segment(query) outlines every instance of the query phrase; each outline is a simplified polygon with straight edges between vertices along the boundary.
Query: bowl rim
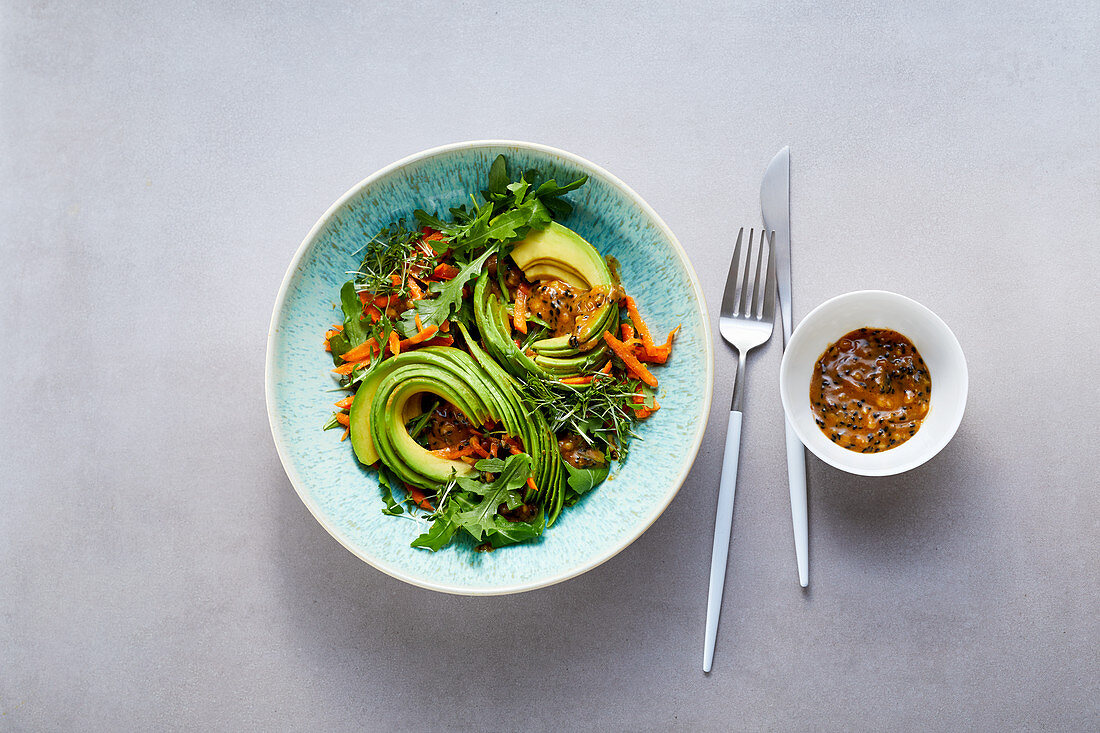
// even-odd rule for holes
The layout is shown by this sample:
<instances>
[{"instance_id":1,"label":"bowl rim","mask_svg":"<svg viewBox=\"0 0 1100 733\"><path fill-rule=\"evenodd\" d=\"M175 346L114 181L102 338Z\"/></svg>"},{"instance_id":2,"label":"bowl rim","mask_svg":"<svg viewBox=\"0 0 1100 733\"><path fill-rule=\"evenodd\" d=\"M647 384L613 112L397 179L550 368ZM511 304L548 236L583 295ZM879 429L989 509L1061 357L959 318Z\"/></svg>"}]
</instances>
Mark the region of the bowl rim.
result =
<instances>
[{"instance_id":1,"label":"bowl rim","mask_svg":"<svg viewBox=\"0 0 1100 733\"><path fill-rule=\"evenodd\" d=\"M835 468L850 474L875 477L897 475L919 467L940 453L955 435L962 420L968 395L969 377L965 354L954 332L935 312L913 299L895 292L877 289L867 289L848 292L831 297L814 308L800 321L784 351L779 373L780 395L786 420L804 445L822 461ZM916 312L943 330L949 349L957 355L962 377L962 391L958 409L951 424L931 446L928 451L904 463L877 469L869 469L846 465L840 465L831 458L817 451L798 421L792 419L793 408L788 404L786 385L790 378L791 362L789 345L796 339L803 325L810 321L822 311L835 307L839 302L868 296L885 296L893 299ZM853 452L853 457L861 455Z\"/></svg>"},{"instance_id":2,"label":"bowl rim","mask_svg":"<svg viewBox=\"0 0 1100 733\"><path fill-rule=\"evenodd\" d=\"M421 588L458 595L481 596L513 594L550 586L583 574L611 559L632 544L661 516L678 493L693 466L706 429L713 392L714 370L714 353L708 306L695 270L685 250L667 224L641 196L619 178L600 166L578 155L545 144L503 139L483 139L451 143L422 150L387 165L353 185L329 207L305 236L288 265L277 295L268 329L264 377L266 405L271 433L284 471L302 502L323 528L347 550L364 562L389 576ZM308 249L322 230L346 203L368 186L410 163L457 151L485 147L515 147L561 157L601 177L624 194L642 210L669 241L685 269L699 306L702 319L705 360L704 408L685 460L667 494L624 540L586 563L540 580L499 586L468 586L447 584L409 575L394 565L358 550L325 516L303 487L303 483L286 450L283 431L276 419L273 375L275 367L274 345L277 322L286 300L290 284Z\"/></svg>"}]
</instances>

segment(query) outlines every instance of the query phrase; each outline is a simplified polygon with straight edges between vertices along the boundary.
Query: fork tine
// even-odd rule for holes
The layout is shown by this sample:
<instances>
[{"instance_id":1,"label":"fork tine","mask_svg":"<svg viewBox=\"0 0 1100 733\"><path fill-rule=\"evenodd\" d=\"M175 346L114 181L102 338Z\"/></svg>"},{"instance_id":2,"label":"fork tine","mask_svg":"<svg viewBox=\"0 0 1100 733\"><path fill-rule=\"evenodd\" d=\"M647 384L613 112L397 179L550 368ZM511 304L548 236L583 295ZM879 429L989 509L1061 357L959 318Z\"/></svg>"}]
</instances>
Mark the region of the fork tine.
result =
<instances>
[{"instance_id":1,"label":"fork tine","mask_svg":"<svg viewBox=\"0 0 1100 733\"><path fill-rule=\"evenodd\" d=\"M777 282L774 246L775 234L773 230L767 244L768 258L768 263L763 304L763 319L768 322L774 322L774 317L776 294L776 284Z\"/></svg>"},{"instance_id":2,"label":"fork tine","mask_svg":"<svg viewBox=\"0 0 1100 733\"><path fill-rule=\"evenodd\" d=\"M727 277L727 286L723 296L721 307L720 314L726 316L731 316L735 314L737 301L736 299L737 291L737 287L730 287L730 284L737 282L735 275L739 271L744 229L745 228L741 227L738 234Z\"/></svg>"},{"instance_id":3,"label":"fork tine","mask_svg":"<svg viewBox=\"0 0 1100 733\"><path fill-rule=\"evenodd\" d=\"M739 287L740 296L738 300L738 304L737 315L742 316L749 314L752 302L752 283L750 277L754 251L754 229L750 228L750 234L746 251L743 267L738 273Z\"/></svg>"},{"instance_id":4,"label":"fork tine","mask_svg":"<svg viewBox=\"0 0 1100 733\"><path fill-rule=\"evenodd\" d=\"M764 295L764 283L761 279L765 271L765 257L770 261L770 251L768 247L767 230L762 228L758 244L753 291L753 298L750 309L747 311L747 315L759 321L762 317L762 310Z\"/></svg>"}]
</instances>

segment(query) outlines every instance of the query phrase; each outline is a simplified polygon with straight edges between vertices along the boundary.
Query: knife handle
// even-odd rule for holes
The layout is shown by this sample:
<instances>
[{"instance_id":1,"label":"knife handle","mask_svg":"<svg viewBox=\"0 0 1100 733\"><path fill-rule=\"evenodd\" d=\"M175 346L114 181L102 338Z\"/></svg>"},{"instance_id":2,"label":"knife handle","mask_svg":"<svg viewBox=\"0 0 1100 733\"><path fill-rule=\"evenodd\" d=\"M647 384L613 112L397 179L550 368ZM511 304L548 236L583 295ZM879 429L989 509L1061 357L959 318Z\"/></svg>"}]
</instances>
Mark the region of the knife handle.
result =
<instances>
[{"instance_id":1,"label":"knife handle","mask_svg":"<svg viewBox=\"0 0 1100 733\"><path fill-rule=\"evenodd\" d=\"M706 621L703 672L710 672L712 663L724 587L732 525L742 419L741 411L730 411L721 475L711 561Z\"/></svg>"},{"instance_id":2,"label":"knife handle","mask_svg":"<svg viewBox=\"0 0 1100 733\"><path fill-rule=\"evenodd\" d=\"M786 423L786 443L789 487L794 537L799 580L801 587L808 587L808 510L805 453L804 446L789 423Z\"/></svg>"}]
</instances>

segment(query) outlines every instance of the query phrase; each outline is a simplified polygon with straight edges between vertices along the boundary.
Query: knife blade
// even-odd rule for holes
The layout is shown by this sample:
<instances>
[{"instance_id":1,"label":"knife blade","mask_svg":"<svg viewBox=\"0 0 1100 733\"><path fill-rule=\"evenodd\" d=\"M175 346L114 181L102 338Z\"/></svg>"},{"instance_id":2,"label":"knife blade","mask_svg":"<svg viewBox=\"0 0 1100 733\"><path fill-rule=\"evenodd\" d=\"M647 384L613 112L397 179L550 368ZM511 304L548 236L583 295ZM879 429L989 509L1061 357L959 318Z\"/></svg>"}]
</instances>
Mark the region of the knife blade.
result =
<instances>
[{"instance_id":1,"label":"knife blade","mask_svg":"<svg viewBox=\"0 0 1100 733\"><path fill-rule=\"evenodd\" d=\"M761 186L761 209L765 228L775 230L774 251L776 265L777 287L782 320L783 344L785 349L792 332L790 212L789 145L776 155L766 169ZM800 586L808 587L808 514L806 481L805 448L785 419L788 477L797 565Z\"/></svg>"}]
</instances>

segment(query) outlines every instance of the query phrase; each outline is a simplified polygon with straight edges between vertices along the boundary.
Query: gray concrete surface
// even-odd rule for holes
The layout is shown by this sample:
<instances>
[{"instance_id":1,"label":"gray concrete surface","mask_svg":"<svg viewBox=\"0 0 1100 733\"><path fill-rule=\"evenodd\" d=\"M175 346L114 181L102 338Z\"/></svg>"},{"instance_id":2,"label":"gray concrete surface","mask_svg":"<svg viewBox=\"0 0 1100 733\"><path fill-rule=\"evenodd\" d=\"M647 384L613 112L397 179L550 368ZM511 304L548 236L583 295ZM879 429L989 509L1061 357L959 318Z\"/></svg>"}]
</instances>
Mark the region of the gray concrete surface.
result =
<instances>
[{"instance_id":1,"label":"gray concrete surface","mask_svg":"<svg viewBox=\"0 0 1100 733\"><path fill-rule=\"evenodd\" d=\"M838 6L780 1L721 8L671 4L296 4L4 2L0 9L0 730L1096 730L1100 728L1097 356L1100 195L1100 5L1082 2ZM534 140L566 148L610 168L646 197L683 241L716 308L734 227L759 224L758 178L781 145L792 145L795 317L834 294L866 287L894 289L926 303L953 327L969 358L972 392L957 439L929 465L894 479L851 478L810 459L812 580L808 593L796 587L777 388L778 340L752 358L729 579L714 673L700 673L708 557L733 354L719 347L713 418L697 463L676 501L650 531L616 559L575 581L513 598L467 599L409 588L354 559L312 519L286 480L269 435L262 392L266 329L279 281L297 244L330 203L361 178L401 156L445 142L492 137Z\"/></svg>"}]
</instances>

